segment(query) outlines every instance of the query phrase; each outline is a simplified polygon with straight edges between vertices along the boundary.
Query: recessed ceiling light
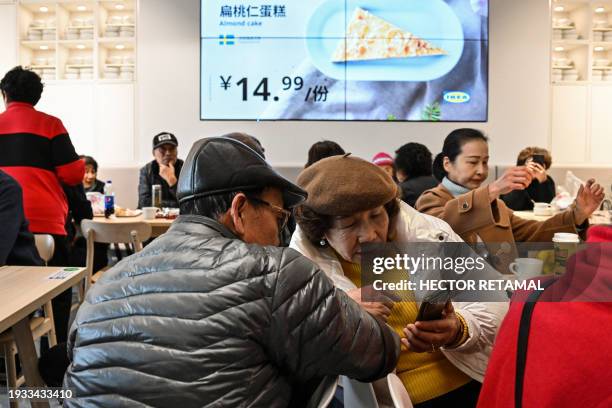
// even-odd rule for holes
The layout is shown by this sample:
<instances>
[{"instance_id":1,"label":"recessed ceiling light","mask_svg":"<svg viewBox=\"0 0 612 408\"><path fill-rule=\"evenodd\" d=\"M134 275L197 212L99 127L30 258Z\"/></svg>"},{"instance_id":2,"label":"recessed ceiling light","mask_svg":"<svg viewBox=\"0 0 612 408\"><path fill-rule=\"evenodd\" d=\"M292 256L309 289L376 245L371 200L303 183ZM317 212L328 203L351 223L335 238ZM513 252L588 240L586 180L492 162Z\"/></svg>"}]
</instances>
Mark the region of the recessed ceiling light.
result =
<instances>
[{"instance_id":1,"label":"recessed ceiling light","mask_svg":"<svg viewBox=\"0 0 612 408\"><path fill-rule=\"evenodd\" d=\"M49 8L45 6L41 6L39 9L40 12L45 13L49 11Z\"/></svg>"},{"instance_id":2,"label":"recessed ceiling light","mask_svg":"<svg viewBox=\"0 0 612 408\"><path fill-rule=\"evenodd\" d=\"M565 10L564 7L565 6L560 6L562 5L554 7L554 11L559 12L563 12Z\"/></svg>"},{"instance_id":3,"label":"recessed ceiling light","mask_svg":"<svg viewBox=\"0 0 612 408\"><path fill-rule=\"evenodd\" d=\"M564 47L560 46L558 46L554 48L555 51L560 52L564 51Z\"/></svg>"},{"instance_id":4,"label":"recessed ceiling light","mask_svg":"<svg viewBox=\"0 0 612 408\"><path fill-rule=\"evenodd\" d=\"M85 45L81 44L79 44L75 47L78 49L84 49L86 48Z\"/></svg>"},{"instance_id":5,"label":"recessed ceiling light","mask_svg":"<svg viewBox=\"0 0 612 408\"><path fill-rule=\"evenodd\" d=\"M597 7L595 10L596 13L601 13L605 12L605 8L603 7Z\"/></svg>"},{"instance_id":6,"label":"recessed ceiling light","mask_svg":"<svg viewBox=\"0 0 612 408\"><path fill-rule=\"evenodd\" d=\"M77 5L77 10L80 11L86 11L87 9L87 7L83 5L79 5L78 7Z\"/></svg>"},{"instance_id":7,"label":"recessed ceiling light","mask_svg":"<svg viewBox=\"0 0 612 408\"><path fill-rule=\"evenodd\" d=\"M49 48L49 46L47 45L40 45L39 49L42 50L48 50Z\"/></svg>"},{"instance_id":8,"label":"recessed ceiling light","mask_svg":"<svg viewBox=\"0 0 612 408\"><path fill-rule=\"evenodd\" d=\"M116 4L115 7L115 9L120 10L122 10L126 7L122 4Z\"/></svg>"},{"instance_id":9,"label":"recessed ceiling light","mask_svg":"<svg viewBox=\"0 0 612 408\"><path fill-rule=\"evenodd\" d=\"M594 51L599 52L604 51L604 47L600 46L598 46L594 48Z\"/></svg>"},{"instance_id":10,"label":"recessed ceiling light","mask_svg":"<svg viewBox=\"0 0 612 408\"><path fill-rule=\"evenodd\" d=\"M123 50L125 47L126 46L122 44L118 44L114 47L118 50Z\"/></svg>"}]
</instances>

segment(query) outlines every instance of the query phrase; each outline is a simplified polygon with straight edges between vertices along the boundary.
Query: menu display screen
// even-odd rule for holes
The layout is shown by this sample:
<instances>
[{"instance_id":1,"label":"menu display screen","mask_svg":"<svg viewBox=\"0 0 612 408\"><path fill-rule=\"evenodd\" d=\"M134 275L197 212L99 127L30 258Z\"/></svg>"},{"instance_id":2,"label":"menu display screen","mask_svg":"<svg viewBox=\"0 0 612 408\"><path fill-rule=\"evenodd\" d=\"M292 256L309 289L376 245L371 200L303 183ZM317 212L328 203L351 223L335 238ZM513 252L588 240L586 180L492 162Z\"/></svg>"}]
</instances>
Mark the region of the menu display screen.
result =
<instances>
[{"instance_id":1,"label":"menu display screen","mask_svg":"<svg viewBox=\"0 0 612 408\"><path fill-rule=\"evenodd\" d=\"M201 0L200 115L202 120L338 120L401 121L486 121L488 109L488 0Z\"/></svg>"}]
</instances>

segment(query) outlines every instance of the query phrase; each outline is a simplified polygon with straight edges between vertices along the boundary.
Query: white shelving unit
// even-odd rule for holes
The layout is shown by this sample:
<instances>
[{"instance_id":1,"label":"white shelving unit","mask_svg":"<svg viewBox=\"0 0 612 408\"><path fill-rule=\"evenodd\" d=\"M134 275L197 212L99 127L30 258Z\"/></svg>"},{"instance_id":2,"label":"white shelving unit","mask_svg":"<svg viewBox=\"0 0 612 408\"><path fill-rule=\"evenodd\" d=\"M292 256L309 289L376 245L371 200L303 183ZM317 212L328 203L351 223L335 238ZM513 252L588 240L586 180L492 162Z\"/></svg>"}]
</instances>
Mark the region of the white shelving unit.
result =
<instances>
[{"instance_id":1,"label":"white shelving unit","mask_svg":"<svg viewBox=\"0 0 612 408\"><path fill-rule=\"evenodd\" d=\"M123 81L132 83L135 79L136 51L136 0L19 0L17 8L18 19L19 57L21 65L28 66L38 72L46 82L68 80Z\"/></svg>"},{"instance_id":2,"label":"white shelving unit","mask_svg":"<svg viewBox=\"0 0 612 408\"><path fill-rule=\"evenodd\" d=\"M551 4L551 73L552 95L552 152L556 162L567 163L594 163L609 164L608 152L612 150L612 139L609 135L610 129L609 101L612 97L612 0L554 0Z\"/></svg>"},{"instance_id":3,"label":"white shelving unit","mask_svg":"<svg viewBox=\"0 0 612 408\"><path fill-rule=\"evenodd\" d=\"M553 84L582 84L587 85L592 82L609 81L612 85L612 55L610 51L612 47L612 1L608 0L599 1L579 0L554 0L551 5L552 54L551 59L551 80ZM602 71L606 74L609 70L611 75L601 75Z\"/></svg>"}]
</instances>

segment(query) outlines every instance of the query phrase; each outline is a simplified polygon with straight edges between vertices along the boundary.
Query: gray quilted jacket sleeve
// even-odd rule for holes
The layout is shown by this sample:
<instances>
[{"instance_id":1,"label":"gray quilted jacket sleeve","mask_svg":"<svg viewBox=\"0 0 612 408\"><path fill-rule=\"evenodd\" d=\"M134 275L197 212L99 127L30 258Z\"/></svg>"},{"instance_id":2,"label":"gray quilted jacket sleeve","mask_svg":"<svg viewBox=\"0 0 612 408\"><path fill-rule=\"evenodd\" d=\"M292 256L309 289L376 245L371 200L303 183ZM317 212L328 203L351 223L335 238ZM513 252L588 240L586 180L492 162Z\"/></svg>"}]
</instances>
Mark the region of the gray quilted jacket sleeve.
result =
<instances>
[{"instance_id":1,"label":"gray quilted jacket sleeve","mask_svg":"<svg viewBox=\"0 0 612 408\"><path fill-rule=\"evenodd\" d=\"M342 375L368 382L384 377L395 368L400 352L399 338L390 327L366 312L342 291L335 288L331 280L315 264L292 249L287 249L282 252L279 269L271 302L271 322L267 335L267 342L270 346L269 353L280 367L284 367L299 380L330 375Z\"/></svg>"}]
</instances>

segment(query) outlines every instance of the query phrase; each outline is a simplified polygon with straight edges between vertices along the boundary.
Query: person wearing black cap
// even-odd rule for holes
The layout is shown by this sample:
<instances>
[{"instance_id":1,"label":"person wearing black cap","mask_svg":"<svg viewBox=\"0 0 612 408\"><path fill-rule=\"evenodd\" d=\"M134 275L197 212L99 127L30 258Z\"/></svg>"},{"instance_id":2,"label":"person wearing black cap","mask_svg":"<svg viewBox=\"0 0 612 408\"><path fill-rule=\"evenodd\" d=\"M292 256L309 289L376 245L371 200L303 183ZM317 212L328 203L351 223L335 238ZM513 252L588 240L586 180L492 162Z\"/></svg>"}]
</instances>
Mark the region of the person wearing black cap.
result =
<instances>
[{"instance_id":1,"label":"person wearing black cap","mask_svg":"<svg viewBox=\"0 0 612 408\"><path fill-rule=\"evenodd\" d=\"M66 407L113 406L119 404L134 406L297 407L316 402L337 383L335 376L343 375L365 381L385 377L395 366L400 350L398 336L381 320L369 314L343 292L335 288L331 280L313 263L292 249L278 247L280 231L287 218L287 209L305 201L307 193L279 175L257 152L238 141L221 136L197 141L189 153L178 183L178 196L181 214L168 231L139 252L123 260L111 269L89 290L72 327L68 352L71 363L64 379L64 386L74 390L73 397L64 401Z\"/></svg>"},{"instance_id":2,"label":"person wearing black cap","mask_svg":"<svg viewBox=\"0 0 612 408\"><path fill-rule=\"evenodd\" d=\"M183 161L177 158L178 154L178 140L172 133L166 132L162 132L154 136L153 141L153 150L154 160L150 162L140 169L139 185L138 190L139 195L138 204L138 208L149 207L153 205L152 198L152 185L161 185L162 195L161 207L178 208L178 201L176 197L177 182L183 165Z\"/></svg>"}]
</instances>

